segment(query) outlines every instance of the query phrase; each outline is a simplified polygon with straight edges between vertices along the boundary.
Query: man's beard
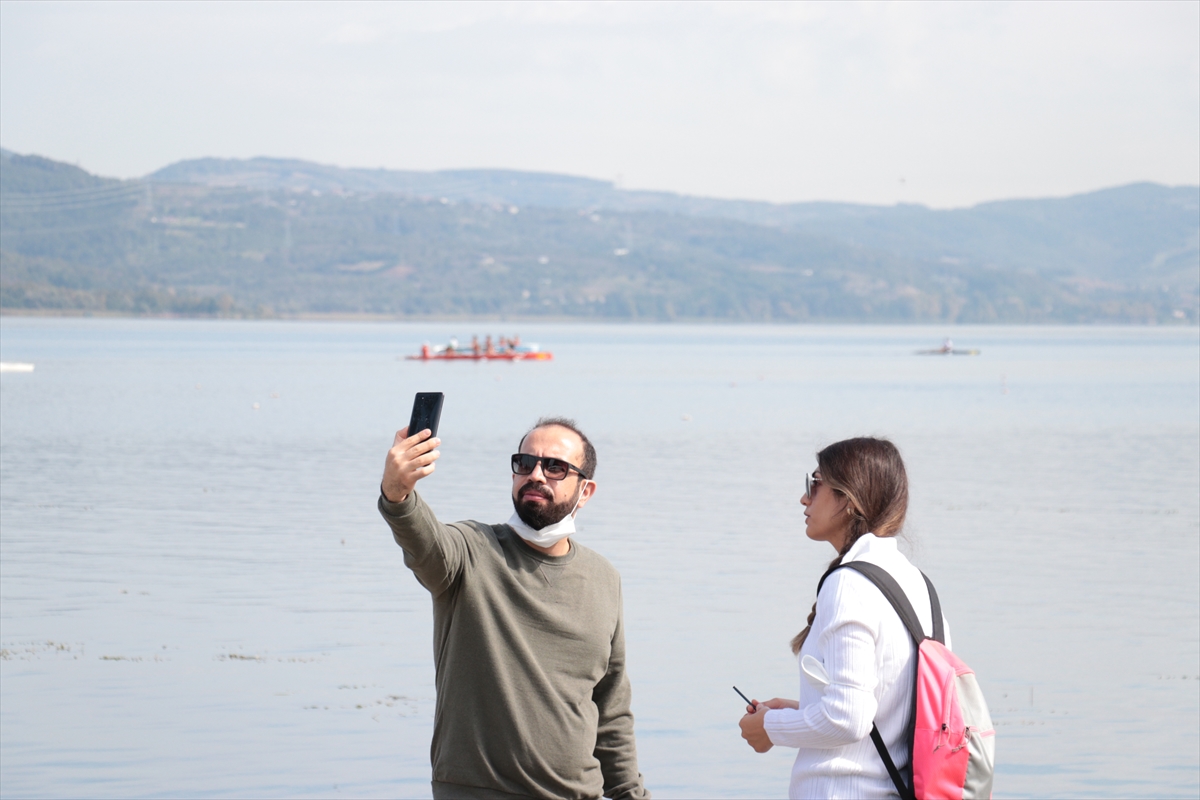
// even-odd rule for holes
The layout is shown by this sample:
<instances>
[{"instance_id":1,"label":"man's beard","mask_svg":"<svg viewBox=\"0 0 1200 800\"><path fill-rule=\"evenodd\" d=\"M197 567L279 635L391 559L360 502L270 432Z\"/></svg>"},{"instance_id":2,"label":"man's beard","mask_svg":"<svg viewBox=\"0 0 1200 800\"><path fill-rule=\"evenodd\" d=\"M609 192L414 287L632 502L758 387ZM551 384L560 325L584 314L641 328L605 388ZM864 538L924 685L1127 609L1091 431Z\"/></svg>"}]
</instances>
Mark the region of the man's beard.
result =
<instances>
[{"instance_id":1,"label":"man's beard","mask_svg":"<svg viewBox=\"0 0 1200 800\"><path fill-rule=\"evenodd\" d=\"M518 491L518 496L513 498L513 502L516 513L523 522L534 530L540 530L547 526L558 522L566 517L575 509L579 496L579 492L572 498L561 503L535 503L525 498L530 493L535 493L547 500L552 500L553 495L548 489L531 484L527 484Z\"/></svg>"}]
</instances>

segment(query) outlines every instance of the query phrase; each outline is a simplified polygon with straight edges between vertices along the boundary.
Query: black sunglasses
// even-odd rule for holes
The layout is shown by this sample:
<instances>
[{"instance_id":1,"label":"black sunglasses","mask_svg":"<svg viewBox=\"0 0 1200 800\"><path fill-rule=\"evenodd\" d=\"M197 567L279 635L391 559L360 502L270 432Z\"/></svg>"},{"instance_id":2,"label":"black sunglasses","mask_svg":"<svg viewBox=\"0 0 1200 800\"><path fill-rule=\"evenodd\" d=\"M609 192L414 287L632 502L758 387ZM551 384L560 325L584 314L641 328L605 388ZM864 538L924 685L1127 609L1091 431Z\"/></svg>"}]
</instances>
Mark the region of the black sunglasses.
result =
<instances>
[{"instance_id":1,"label":"black sunglasses","mask_svg":"<svg viewBox=\"0 0 1200 800\"><path fill-rule=\"evenodd\" d=\"M589 479L587 475L579 468L562 459L547 457L540 457L528 454L518 454L511 455L511 466L514 474L523 475L528 475L532 473L540 461L542 468L542 472L548 479L559 480L565 479L572 470L585 479Z\"/></svg>"},{"instance_id":2,"label":"black sunglasses","mask_svg":"<svg viewBox=\"0 0 1200 800\"><path fill-rule=\"evenodd\" d=\"M811 500L813 496L813 491L816 486L821 485L822 482L820 477L810 474L806 474L805 478L806 482L806 491L805 493Z\"/></svg>"}]
</instances>

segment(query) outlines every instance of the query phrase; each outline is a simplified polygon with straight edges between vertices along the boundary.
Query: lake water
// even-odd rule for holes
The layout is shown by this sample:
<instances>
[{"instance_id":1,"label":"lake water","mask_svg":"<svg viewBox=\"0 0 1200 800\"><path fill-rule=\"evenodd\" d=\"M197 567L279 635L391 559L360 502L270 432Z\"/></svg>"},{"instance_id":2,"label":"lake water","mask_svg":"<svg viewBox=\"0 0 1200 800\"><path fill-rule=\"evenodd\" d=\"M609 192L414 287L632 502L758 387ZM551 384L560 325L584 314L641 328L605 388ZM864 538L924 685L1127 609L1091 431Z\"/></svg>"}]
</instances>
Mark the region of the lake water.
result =
<instances>
[{"instance_id":1,"label":"lake water","mask_svg":"<svg viewBox=\"0 0 1200 800\"><path fill-rule=\"evenodd\" d=\"M641 769L657 798L786 796L792 750L754 754L737 735L742 706L730 685L759 697L796 695L799 675L787 641L802 625L831 549L804 539L799 496L817 448L853 434L888 435L901 447L911 475L912 501L904 546L939 588L958 652L979 674L998 728L996 797L1196 797L1200 784L1200 336L1194 328L984 327L781 327L399 324L2 318L0 358L37 363L35 372L0 378L0 791L6 797L429 796L428 750L434 702L430 604L374 508L383 458L417 391L445 391L442 460L421 489L441 518L502 521L510 515L507 455L539 414L574 415L597 443L599 492L580 520L579 540L606 555L622 572ZM421 344L487 333L520 333L556 354L545 363L415 363L398 358ZM948 333L978 357L918 357Z\"/></svg>"}]
</instances>

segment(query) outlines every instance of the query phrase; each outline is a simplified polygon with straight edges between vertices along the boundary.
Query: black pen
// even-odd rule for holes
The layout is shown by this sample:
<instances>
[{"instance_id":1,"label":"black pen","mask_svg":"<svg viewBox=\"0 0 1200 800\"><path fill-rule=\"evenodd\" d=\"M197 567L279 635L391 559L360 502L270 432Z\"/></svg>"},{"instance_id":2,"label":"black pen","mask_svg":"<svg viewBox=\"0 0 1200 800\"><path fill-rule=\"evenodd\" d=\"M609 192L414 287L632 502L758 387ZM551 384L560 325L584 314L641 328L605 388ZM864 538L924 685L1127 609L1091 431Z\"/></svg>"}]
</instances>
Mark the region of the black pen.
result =
<instances>
[{"instance_id":1,"label":"black pen","mask_svg":"<svg viewBox=\"0 0 1200 800\"><path fill-rule=\"evenodd\" d=\"M733 686L734 691L747 703L747 705L757 709L757 704L753 702L748 698L735 686Z\"/></svg>"}]
</instances>

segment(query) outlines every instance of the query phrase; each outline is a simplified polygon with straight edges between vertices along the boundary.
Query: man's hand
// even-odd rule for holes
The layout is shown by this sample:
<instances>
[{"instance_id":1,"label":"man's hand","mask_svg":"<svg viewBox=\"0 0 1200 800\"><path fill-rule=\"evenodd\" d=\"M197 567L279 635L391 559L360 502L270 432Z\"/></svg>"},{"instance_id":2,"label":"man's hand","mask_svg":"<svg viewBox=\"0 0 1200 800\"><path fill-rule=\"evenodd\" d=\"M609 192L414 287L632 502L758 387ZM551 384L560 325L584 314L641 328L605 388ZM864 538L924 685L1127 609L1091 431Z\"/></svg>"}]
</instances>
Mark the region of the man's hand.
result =
<instances>
[{"instance_id":1,"label":"man's hand","mask_svg":"<svg viewBox=\"0 0 1200 800\"><path fill-rule=\"evenodd\" d=\"M403 502L413 490L417 481L431 474L435 469L435 462L441 454L435 449L440 443L440 439L432 438L429 430L424 430L410 437L406 426L395 434L393 446L389 451L386 459L381 488L384 498L393 503Z\"/></svg>"},{"instance_id":2,"label":"man's hand","mask_svg":"<svg viewBox=\"0 0 1200 800\"><path fill-rule=\"evenodd\" d=\"M752 700L752 707L748 707L748 713L744 715L739 724L742 732L742 736L756 752L764 753L774 747L764 726L766 712L772 709L789 708L798 709L798 701L780 698L773 698L762 703Z\"/></svg>"}]
</instances>

